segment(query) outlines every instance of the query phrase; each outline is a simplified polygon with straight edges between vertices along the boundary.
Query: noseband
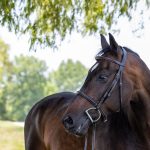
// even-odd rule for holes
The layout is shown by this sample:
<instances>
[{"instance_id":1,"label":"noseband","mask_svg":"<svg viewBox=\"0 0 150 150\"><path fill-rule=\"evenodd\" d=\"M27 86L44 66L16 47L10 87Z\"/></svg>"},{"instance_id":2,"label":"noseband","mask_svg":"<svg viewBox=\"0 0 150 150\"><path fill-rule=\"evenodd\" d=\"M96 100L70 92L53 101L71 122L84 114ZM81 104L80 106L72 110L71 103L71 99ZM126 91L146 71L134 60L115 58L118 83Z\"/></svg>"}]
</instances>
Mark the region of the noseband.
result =
<instances>
[{"instance_id":1,"label":"noseband","mask_svg":"<svg viewBox=\"0 0 150 150\"><path fill-rule=\"evenodd\" d=\"M93 107L91 107L84 111L92 123L93 124L94 124L93 129L92 146L92 150L94 150L95 140L95 131L96 125L95 123L98 122L102 115L105 123L107 121L107 117L103 111L101 107L102 105L111 95L118 82L119 82L119 102L120 106L119 111L121 111L122 97L122 74L124 69L127 56L127 54L126 50L122 47L121 46L122 54L122 58L121 62L118 61L110 58L108 57L102 56L108 51L108 47L107 49L103 49L95 58L97 61L101 59L103 59L112 63L119 65L119 67L118 71L115 76L110 85L105 91L100 98L97 104L96 101L96 100L86 94L82 91L80 89L77 94L79 95L89 102L90 102ZM97 118L93 118L90 114L91 111L96 111L97 113ZM84 149L86 150L87 146L87 137L85 140L85 145Z\"/></svg>"}]
</instances>

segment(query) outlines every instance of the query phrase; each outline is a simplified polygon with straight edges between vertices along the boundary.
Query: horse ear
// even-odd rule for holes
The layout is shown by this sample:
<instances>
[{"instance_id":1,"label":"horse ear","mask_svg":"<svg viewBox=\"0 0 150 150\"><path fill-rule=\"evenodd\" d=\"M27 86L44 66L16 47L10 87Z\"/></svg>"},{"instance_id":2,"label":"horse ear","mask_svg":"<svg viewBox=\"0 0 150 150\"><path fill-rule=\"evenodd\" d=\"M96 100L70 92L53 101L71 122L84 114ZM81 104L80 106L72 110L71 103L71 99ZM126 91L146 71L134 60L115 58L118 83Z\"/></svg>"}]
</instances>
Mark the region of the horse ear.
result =
<instances>
[{"instance_id":1,"label":"horse ear","mask_svg":"<svg viewBox=\"0 0 150 150\"><path fill-rule=\"evenodd\" d=\"M117 52L118 46L118 45L115 39L111 33L109 33L109 39L111 51L112 50L114 51Z\"/></svg>"},{"instance_id":2,"label":"horse ear","mask_svg":"<svg viewBox=\"0 0 150 150\"><path fill-rule=\"evenodd\" d=\"M110 46L107 41L104 35L100 34L101 38L101 43L102 49L104 49L110 47Z\"/></svg>"}]
</instances>

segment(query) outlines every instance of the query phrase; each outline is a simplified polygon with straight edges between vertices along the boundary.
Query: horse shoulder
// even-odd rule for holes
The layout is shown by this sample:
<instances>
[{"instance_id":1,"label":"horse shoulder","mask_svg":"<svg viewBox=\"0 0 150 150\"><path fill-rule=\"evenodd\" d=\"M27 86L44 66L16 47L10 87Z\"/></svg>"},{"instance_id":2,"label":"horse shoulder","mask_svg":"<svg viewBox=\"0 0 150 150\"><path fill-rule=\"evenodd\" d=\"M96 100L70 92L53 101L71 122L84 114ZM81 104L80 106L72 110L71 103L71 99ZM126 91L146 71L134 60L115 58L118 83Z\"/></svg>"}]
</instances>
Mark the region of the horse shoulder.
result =
<instances>
[{"instance_id":1,"label":"horse shoulder","mask_svg":"<svg viewBox=\"0 0 150 150\"><path fill-rule=\"evenodd\" d=\"M25 123L25 144L26 150L37 149L39 149L36 147L43 147L43 149L42 150L46 149L47 150L45 144L45 138L44 140L46 134L47 128L48 123L50 123L50 121L52 126L53 122L60 122L61 120L60 115L61 117L62 113L72 101L72 97L73 98L75 94L71 92L60 92L62 93L57 93L46 97L41 100L34 105L29 112L26 118ZM38 146L34 147L35 140L38 141ZM51 133L51 129L49 127L49 129ZM31 138L32 136L32 140ZM31 147L33 148L30 148Z\"/></svg>"}]
</instances>

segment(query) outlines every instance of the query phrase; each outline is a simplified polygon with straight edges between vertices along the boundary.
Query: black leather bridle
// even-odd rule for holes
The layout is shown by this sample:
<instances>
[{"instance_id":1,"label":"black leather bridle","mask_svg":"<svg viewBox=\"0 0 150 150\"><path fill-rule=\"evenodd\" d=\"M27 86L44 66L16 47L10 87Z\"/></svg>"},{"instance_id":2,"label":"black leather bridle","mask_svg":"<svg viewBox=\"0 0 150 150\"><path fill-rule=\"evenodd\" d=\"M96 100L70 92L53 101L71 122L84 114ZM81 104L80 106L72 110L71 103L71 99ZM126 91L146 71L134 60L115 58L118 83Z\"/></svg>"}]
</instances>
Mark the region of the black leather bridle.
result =
<instances>
[{"instance_id":1,"label":"black leather bridle","mask_svg":"<svg viewBox=\"0 0 150 150\"><path fill-rule=\"evenodd\" d=\"M104 49L97 54L95 58L97 61L98 64L98 60L103 59L112 63L119 65L119 68L115 76L110 85L105 91L100 98L98 102L99 103L95 103L98 101L94 99L86 94L82 91L78 91L78 95L79 95L92 104L92 107L91 107L86 110L85 111L86 114L94 126L95 126L95 123L98 122L102 115L104 119L104 121L107 121L107 117L103 111L101 107L101 106L111 95L118 82L119 82L119 100L120 106L119 110L121 111L121 106L123 97L122 96L122 76L125 65L126 60L127 56L127 54L126 50L122 47L121 46L122 54L122 58L121 62L118 61L108 57L102 56L107 52L108 52L110 48ZM90 112L93 111L93 110L97 112L97 118L92 118ZM92 150L94 150L94 145L92 141ZM94 144L95 142L95 135L94 136ZM94 135L95 133L95 131L93 131ZM84 146L87 147L87 146L88 145ZM85 147L84 149L86 149Z\"/></svg>"}]
</instances>

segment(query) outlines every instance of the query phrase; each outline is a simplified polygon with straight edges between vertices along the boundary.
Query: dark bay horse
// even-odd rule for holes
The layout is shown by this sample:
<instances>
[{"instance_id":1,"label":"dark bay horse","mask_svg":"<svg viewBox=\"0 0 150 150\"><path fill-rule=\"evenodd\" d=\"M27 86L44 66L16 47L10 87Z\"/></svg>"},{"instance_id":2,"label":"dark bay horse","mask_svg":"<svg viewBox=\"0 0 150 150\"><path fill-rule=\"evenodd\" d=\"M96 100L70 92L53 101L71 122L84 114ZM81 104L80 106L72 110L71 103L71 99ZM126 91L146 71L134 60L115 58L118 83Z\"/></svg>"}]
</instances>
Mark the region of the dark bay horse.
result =
<instances>
[{"instance_id":1,"label":"dark bay horse","mask_svg":"<svg viewBox=\"0 0 150 150\"><path fill-rule=\"evenodd\" d=\"M119 46L113 36L109 33L109 40L110 44L108 44L104 36L101 35L102 50L96 55L96 62L89 71L88 75L81 89L76 94L67 92L54 94L45 98L33 106L26 119L25 124L25 146L26 150L81 150L85 149L100 150L150 150L150 76L150 71L145 64L136 53L125 47Z\"/></svg>"}]
</instances>

